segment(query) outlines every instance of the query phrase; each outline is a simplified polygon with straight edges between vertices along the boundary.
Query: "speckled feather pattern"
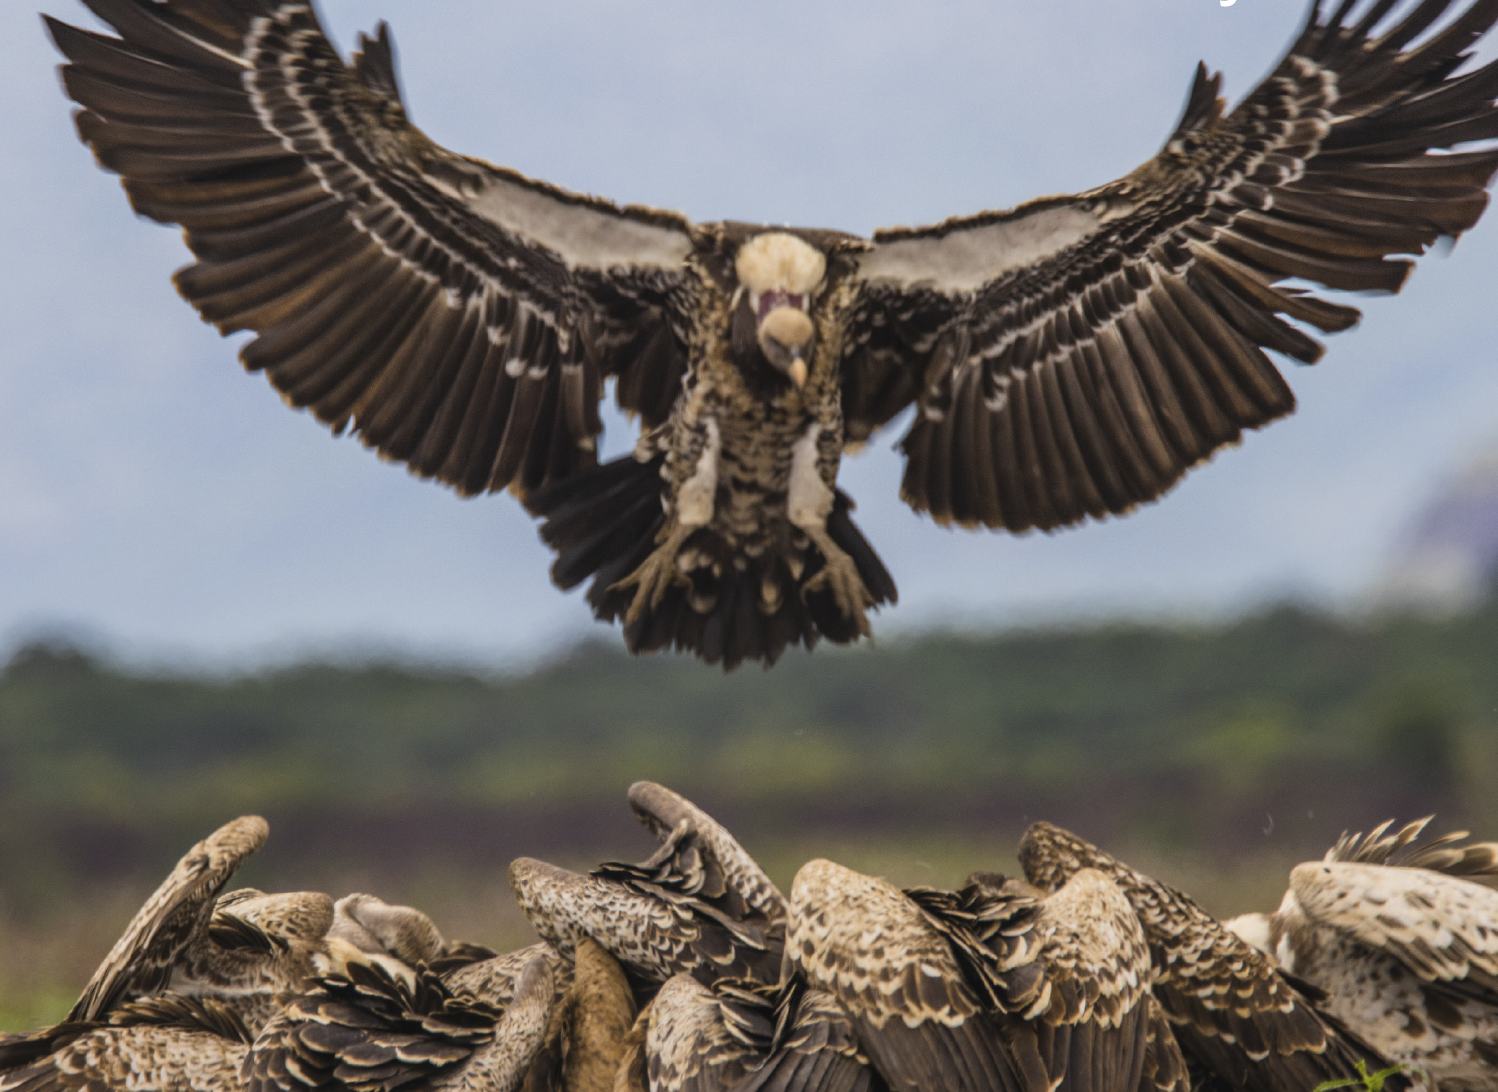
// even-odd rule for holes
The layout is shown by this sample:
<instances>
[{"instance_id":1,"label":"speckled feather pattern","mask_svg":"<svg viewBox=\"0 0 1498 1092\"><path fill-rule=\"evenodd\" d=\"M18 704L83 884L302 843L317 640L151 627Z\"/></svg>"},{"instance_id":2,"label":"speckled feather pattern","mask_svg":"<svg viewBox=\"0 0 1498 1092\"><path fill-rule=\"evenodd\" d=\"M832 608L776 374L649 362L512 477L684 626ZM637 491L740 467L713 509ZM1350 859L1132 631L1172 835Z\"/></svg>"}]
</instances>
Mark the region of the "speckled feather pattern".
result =
<instances>
[{"instance_id":1,"label":"speckled feather pattern","mask_svg":"<svg viewBox=\"0 0 1498 1092\"><path fill-rule=\"evenodd\" d=\"M189 850L135 916L84 989L68 1016L72 1020L93 1020L107 1013L118 1001L159 990L168 984L180 960L195 945L202 947L217 896L246 858L262 846L268 835L268 824L258 816L247 816L229 822Z\"/></svg>"},{"instance_id":2,"label":"speckled feather pattern","mask_svg":"<svg viewBox=\"0 0 1498 1092\"><path fill-rule=\"evenodd\" d=\"M1460 844L1466 832L1453 832L1420 847L1414 844L1429 819L1407 825L1391 835L1387 822L1368 835L1344 835L1322 861L1297 865L1279 910L1272 916L1257 915L1265 944L1285 968L1326 992L1325 1006L1392 1060L1419 1067L1447 1092L1493 1092L1498 1089L1498 892L1488 885L1494 878L1494 843Z\"/></svg>"},{"instance_id":3,"label":"speckled feather pattern","mask_svg":"<svg viewBox=\"0 0 1498 1092\"><path fill-rule=\"evenodd\" d=\"M1303 1092L1304 1086L1355 1075L1357 1059L1382 1069L1387 1061L1335 1021L1318 1011L1311 1000L1279 973L1269 959L1209 915L1188 896L1133 869L1079 837L1045 822L1031 825L1021 842L1020 859L1029 880L1042 888L1053 889L1084 868L1096 869L1111 877L1130 902L1146 934L1152 954L1152 991L1169 1019L1182 1050L1227 1083L1269 1092Z\"/></svg>"},{"instance_id":4,"label":"speckled feather pattern","mask_svg":"<svg viewBox=\"0 0 1498 1092\"><path fill-rule=\"evenodd\" d=\"M51 1029L55 1050L30 1065L10 1068L0 1047L0 1090L7 1092L101 1092L107 1088L129 1092L240 1092L239 1070L249 1050L249 1033L231 1010L215 1001L204 1001L167 994L147 1001L121 1004L112 1012L109 1023L83 1022Z\"/></svg>"},{"instance_id":5,"label":"speckled feather pattern","mask_svg":"<svg viewBox=\"0 0 1498 1092\"><path fill-rule=\"evenodd\" d=\"M786 911L784 896L753 859L724 827L695 804L662 785L647 781L638 781L629 788L628 798L631 808L637 818L664 843L682 822L688 823L688 834L710 852L723 867L729 884L740 894L748 905L772 921L784 918Z\"/></svg>"},{"instance_id":6,"label":"speckled feather pattern","mask_svg":"<svg viewBox=\"0 0 1498 1092\"><path fill-rule=\"evenodd\" d=\"M830 993L850 1012L862 1044L885 1079L896 1089L1001 1087L1033 1091L1138 1088L1145 1069L1150 1026L1147 987L1149 956L1142 931L1127 901L1107 877L1085 872L1057 898L991 876L954 893L917 888L907 892L823 860L804 865L793 884L787 955L812 985Z\"/></svg>"}]
</instances>

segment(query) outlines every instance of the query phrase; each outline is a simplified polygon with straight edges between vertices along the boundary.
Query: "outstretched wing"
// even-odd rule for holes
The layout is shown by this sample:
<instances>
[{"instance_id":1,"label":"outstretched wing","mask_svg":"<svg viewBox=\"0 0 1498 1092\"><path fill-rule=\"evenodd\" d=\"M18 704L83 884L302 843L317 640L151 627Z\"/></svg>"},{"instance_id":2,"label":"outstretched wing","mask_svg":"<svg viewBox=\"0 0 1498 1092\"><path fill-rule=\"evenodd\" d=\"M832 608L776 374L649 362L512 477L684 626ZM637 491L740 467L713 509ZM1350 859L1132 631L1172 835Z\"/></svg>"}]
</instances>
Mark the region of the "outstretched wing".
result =
<instances>
[{"instance_id":1,"label":"outstretched wing","mask_svg":"<svg viewBox=\"0 0 1498 1092\"><path fill-rule=\"evenodd\" d=\"M165 988L175 966L200 930L209 927L216 897L247 857L260 848L268 835L268 824L256 815L233 820L193 847L148 899L91 978L66 1018L70 1021L101 1020L119 1001Z\"/></svg>"},{"instance_id":2,"label":"outstretched wing","mask_svg":"<svg viewBox=\"0 0 1498 1092\"><path fill-rule=\"evenodd\" d=\"M1391 28L1381 26L1394 3L1377 0L1352 24L1356 0L1345 0L1325 23L1316 4L1300 37L1272 75L1224 117L1218 78L1199 68L1184 115L1160 154L1121 180L1082 194L1041 199L1008 211L875 234L875 247L856 258L863 287L844 381L848 435L858 440L913 400L919 411L905 442L904 500L940 521L1022 531L1122 513L1163 493L1191 467L1242 433L1292 411L1294 396L1264 349L1311 364L1324 348L1288 318L1329 333L1352 327L1360 313L1282 283L1294 278L1344 290L1398 292L1413 262L1439 236L1456 236L1474 224L1488 202L1484 188L1498 168L1498 149L1432 155L1429 150L1498 137L1498 63L1456 76L1468 48L1498 17L1498 2L1478 0L1430 34L1452 0L1422 0Z\"/></svg>"},{"instance_id":3,"label":"outstretched wing","mask_svg":"<svg viewBox=\"0 0 1498 1092\"><path fill-rule=\"evenodd\" d=\"M240 352L246 368L263 371L291 405L310 409L338 432L350 428L378 452L469 493L510 487L520 494L595 461L602 378L621 372L620 402L651 422L684 354L666 316L666 298L685 283L684 260L694 247L691 225L677 215L577 196L438 147L409 122L400 99L387 29L345 66L305 0L85 0L121 37L117 39L46 20L54 40L71 62L61 70L67 91L82 107L76 125L104 168L120 173L136 212L182 226L197 262L176 274L177 288L222 333L249 329L260 335Z\"/></svg>"}]
</instances>

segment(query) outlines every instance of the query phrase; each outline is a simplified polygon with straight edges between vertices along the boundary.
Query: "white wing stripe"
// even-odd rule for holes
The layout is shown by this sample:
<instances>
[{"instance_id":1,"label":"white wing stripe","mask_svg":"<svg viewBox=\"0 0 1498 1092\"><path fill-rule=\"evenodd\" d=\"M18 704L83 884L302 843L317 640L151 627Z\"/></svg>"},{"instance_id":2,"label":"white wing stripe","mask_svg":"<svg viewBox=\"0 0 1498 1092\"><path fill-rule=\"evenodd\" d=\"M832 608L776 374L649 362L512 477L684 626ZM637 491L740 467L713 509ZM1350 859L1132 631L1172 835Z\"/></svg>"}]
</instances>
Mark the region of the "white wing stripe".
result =
<instances>
[{"instance_id":1,"label":"white wing stripe","mask_svg":"<svg viewBox=\"0 0 1498 1092\"><path fill-rule=\"evenodd\" d=\"M1091 210L1072 204L1036 208L1028 213L1021 208L1005 218L978 228L960 228L947 234L880 241L875 248L856 257L860 274L865 280L907 287L921 285L946 294L970 294L1009 271L1032 265L1087 238L1101 226L1104 220Z\"/></svg>"}]
</instances>

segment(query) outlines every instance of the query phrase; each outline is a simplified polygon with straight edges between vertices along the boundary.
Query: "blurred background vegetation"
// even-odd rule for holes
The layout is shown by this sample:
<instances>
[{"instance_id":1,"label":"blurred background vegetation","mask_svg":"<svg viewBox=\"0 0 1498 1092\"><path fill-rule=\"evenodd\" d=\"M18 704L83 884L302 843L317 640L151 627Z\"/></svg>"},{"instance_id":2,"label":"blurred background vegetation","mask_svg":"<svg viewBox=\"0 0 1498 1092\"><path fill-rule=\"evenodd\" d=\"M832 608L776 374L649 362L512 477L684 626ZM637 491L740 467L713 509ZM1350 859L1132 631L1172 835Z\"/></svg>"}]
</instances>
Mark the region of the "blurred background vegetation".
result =
<instances>
[{"instance_id":1,"label":"blurred background vegetation","mask_svg":"<svg viewBox=\"0 0 1498 1092\"><path fill-rule=\"evenodd\" d=\"M503 875L511 858L530 854L582 869L604 858L643 859L652 846L623 801L629 782L648 777L683 791L728 824L782 885L806 858L825 855L903 883L956 884L973 868L1015 869L1013 850L1027 822L1043 817L1067 826L1185 888L1220 915L1274 907L1291 863L1321 854L1340 831L1438 812L1438 824L1498 838L1498 597L1455 616L1341 616L1288 605L1215 626L1117 624L972 636L940 634L787 658L771 672L744 669L728 677L678 657L632 660L613 644L589 644L524 675L498 676L398 663L308 663L233 677L140 673L60 641L25 645L0 673L0 1031L59 1018L144 896L189 845L232 816L255 811L271 821L271 841L234 883L270 889L364 890L427 910L447 935L509 948L527 939Z\"/></svg>"}]
</instances>

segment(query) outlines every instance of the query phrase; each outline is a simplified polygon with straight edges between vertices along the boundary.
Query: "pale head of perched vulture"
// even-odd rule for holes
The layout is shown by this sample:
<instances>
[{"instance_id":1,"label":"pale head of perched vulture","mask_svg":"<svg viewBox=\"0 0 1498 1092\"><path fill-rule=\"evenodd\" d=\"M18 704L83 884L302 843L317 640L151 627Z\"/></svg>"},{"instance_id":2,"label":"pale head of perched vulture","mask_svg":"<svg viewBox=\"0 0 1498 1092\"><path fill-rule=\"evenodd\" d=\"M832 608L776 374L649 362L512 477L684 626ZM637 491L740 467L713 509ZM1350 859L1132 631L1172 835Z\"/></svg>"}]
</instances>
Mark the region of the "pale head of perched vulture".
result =
<instances>
[{"instance_id":1,"label":"pale head of perched vulture","mask_svg":"<svg viewBox=\"0 0 1498 1092\"><path fill-rule=\"evenodd\" d=\"M806 361L816 329L807 312L812 296L821 283L826 272L826 256L803 240L784 232L768 232L753 237L740 248L734 268L745 295L741 305L754 322L755 341L767 361L799 387L805 384L809 370Z\"/></svg>"}]
</instances>

